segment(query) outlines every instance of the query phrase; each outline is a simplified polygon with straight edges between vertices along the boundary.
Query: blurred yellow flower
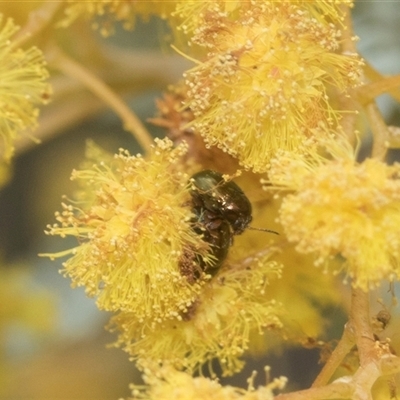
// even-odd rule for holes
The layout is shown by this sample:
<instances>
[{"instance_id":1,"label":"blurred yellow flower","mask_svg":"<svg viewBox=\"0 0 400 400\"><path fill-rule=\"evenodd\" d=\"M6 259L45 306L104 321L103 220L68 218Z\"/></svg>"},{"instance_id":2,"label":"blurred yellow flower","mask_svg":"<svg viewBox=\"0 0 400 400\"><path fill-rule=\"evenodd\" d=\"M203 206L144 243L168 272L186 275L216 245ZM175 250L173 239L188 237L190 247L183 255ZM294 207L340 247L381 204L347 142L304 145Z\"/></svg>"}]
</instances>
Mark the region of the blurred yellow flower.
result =
<instances>
[{"instance_id":1,"label":"blurred yellow flower","mask_svg":"<svg viewBox=\"0 0 400 400\"><path fill-rule=\"evenodd\" d=\"M145 19L152 15L156 15L166 19L175 8L177 1L163 1L151 0L147 1L127 0L88 0L84 1L76 0L68 0L69 4L65 11L66 17L61 23L62 26L69 26L73 21L82 16L87 19L97 17L103 17L103 22L98 20L92 23L95 29L100 28L101 33L106 36L113 32L113 26L116 21L122 21L124 29L132 29L138 15Z\"/></svg>"},{"instance_id":2,"label":"blurred yellow flower","mask_svg":"<svg viewBox=\"0 0 400 400\"><path fill-rule=\"evenodd\" d=\"M278 330L282 327L279 316L283 313L281 306L267 294L270 281L280 277L281 266L271 259L271 252L267 255L247 259L234 263L226 263L217 276L205 285L190 309L182 316L181 321L166 321L150 327L140 323L134 313L120 313L111 319L110 331L119 331L119 337L115 345L121 347L137 360L142 369L149 369L153 364L171 365L179 369L183 368L192 371L200 369L204 363L208 363L208 367L212 373L211 360L217 359L225 375L233 374L243 368L243 361L239 359L248 348L250 335L255 333L262 335L265 329Z\"/></svg>"},{"instance_id":3,"label":"blurred yellow flower","mask_svg":"<svg viewBox=\"0 0 400 400\"><path fill-rule=\"evenodd\" d=\"M179 29L189 36L189 40L203 46L208 46L209 39L203 40L202 36L208 29L211 26L210 21L215 17L226 17L230 20L234 20L241 14L252 14L254 11L259 12L264 12L272 7L283 6L285 2L265 0L249 0L245 1L231 0L202 1L196 0L186 0L184 1L177 1L176 10L173 14L180 22ZM320 0L312 2L305 0L293 0L289 2L294 5L300 6L308 12L319 21L326 23L339 24L343 22L343 6L352 7L354 1L348 0Z\"/></svg>"},{"instance_id":4,"label":"blurred yellow flower","mask_svg":"<svg viewBox=\"0 0 400 400\"><path fill-rule=\"evenodd\" d=\"M185 142L174 149L169 139L157 140L148 158L133 156L123 149L109 162L109 155L98 154L99 162L85 169L73 172L72 177L85 187L78 201L63 205L63 211L55 215L59 223L48 227L48 234L64 237L68 235L76 237L80 243L78 247L55 254L43 254L52 258L72 255L64 264L63 273L71 278L74 286L85 286L88 296L97 296L97 304L100 309L129 312L141 323L176 319L192 305L208 276L201 274L197 259L202 256L204 263L210 263L209 246L194 232L191 220L193 216L190 205L191 201L188 185L190 167L181 163L182 155L188 150Z\"/></svg>"},{"instance_id":5,"label":"blurred yellow flower","mask_svg":"<svg viewBox=\"0 0 400 400\"><path fill-rule=\"evenodd\" d=\"M394 279L400 277L399 263L400 251L400 164L389 166L375 159L367 159L361 163L357 163L351 158L341 158L331 160L317 159L309 161L286 153L273 161L270 173L270 179L273 184L284 187L295 192L284 197L280 211L280 220L290 241L297 243L296 249L302 253L317 253L316 265L321 265L340 254L346 261L348 274L353 280L353 285L367 290L371 286L379 285L382 279Z\"/></svg>"},{"instance_id":6,"label":"blurred yellow flower","mask_svg":"<svg viewBox=\"0 0 400 400\"><path fill-rule=\"evenodd\" d=\"M0 332L2 339L8 326L17 323L25 326L37 334L41 334L50 333L54 327L55 323L54 319L55 315L55 297L44 289L34 288L32 273L31 269L24 266L14 265L5 265L1 260L0 275L0 301L3 306L0 309ZM4 351L4 340L0 344L0 352Z\"/></svg>"},{"instance_id":7,"label":"blurred yellow flower","mask_svg":"<svg viewBox=\"0 0 400 400\"><path fill-rule=\"evenodd\" d=\"M10 342L15 335L15 329L17 326L18 332L24 332L43 341L47 339L53 334L56 323L56 315L55 298L51 293L38 286L34 279L32 266L28 267L20 265L7 265L0 259L0 335L1 339L0 344L0 398L9 398L10 394L9 389L13 374L13 367L15 367L15 358L9 356L13 353L9 348Z\"/></svg>"},{"instance_id":8,"label":"blurred yellow flower","mask_svg":"<svg viewBox=\"0 0 400 400\"><path fill-rule=\"evenodd\" d=\"M11 19L4 20L0 13L0 112L0 157L7 161L12 157L14 149L14 142L18 134L28 129L36 128L39 111L36 106L47 102L50 95L50 88L47 81L48 73L45 67L45 63L42 52L38 49L34 47L24 50L14 46L11 38L19 29Z\"/></svg>"},{"instance_id":9,"label":"blurred yellow flower","mask_svg":"<svg viewBox=\"0 0 400 400\"><path fill-rule=\"evenodd\" d=\"M287 380L283 377L276 379L272 382L255 390L253 384L255 373L249 380L249 386L248 390L236 387L228 386L223 386L216 381L205 377L194 377L186 373L177 371L170 368L166 368L159 370L156 375L148 372L144 375L144 380L148 387L145 391L141 386L131 385L133 397L129 400L137 399L148 400L169 400L171 399L182 400L255 400L259 399L266 400L271 400L274 398L273 391L283 389Z\"/></svg>"},{"instance_id":10,"label":"blurred yellow flower","mask_svg":"<svg viewBox=\"0 0 400 400\"><path fill-rule=\"evenodd\" d=\"M341 93L359 83L360 59L355 55L337 53L340 47L340 31L334 24L320 22L308 11L308 7L285 2L251 2L252 6L234 18L228 13L209 12L204 14L204 25L195 32L196 43L208 48L207 59L185 73L185 82L189 88L187 105L193 111L195 118L191 124L204 138L209 145L216 145L237 158L243 166L256 172L265 172L269 167L269 161L278 149L296 151L309 148L311 144L328 137L337 129L342 114L331 107L327 89L332 88Z\"/></svg>"}]
</instances>

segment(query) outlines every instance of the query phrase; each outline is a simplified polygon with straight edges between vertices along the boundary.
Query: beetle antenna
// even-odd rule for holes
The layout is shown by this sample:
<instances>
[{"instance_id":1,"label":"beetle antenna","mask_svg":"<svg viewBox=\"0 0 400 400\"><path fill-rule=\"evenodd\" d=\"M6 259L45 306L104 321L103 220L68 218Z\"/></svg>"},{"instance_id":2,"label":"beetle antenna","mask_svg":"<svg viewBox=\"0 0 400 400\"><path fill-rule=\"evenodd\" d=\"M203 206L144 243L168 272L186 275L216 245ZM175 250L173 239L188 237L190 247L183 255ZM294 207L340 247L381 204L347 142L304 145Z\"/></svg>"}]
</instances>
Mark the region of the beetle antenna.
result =
<instances>
[{"instance_id":1,"label":"beetle antenna","mask_svg":"<svg viewBox=\"0 0 400 400\"><path fill-rule=\"evenodd\" d=\"M249 226L248 225L247 229L254 230L255 230L271 233L278 235L279 235L279 233L275 231L267 229L259 228L257 228Z\"/></svg>"}]
</instances>

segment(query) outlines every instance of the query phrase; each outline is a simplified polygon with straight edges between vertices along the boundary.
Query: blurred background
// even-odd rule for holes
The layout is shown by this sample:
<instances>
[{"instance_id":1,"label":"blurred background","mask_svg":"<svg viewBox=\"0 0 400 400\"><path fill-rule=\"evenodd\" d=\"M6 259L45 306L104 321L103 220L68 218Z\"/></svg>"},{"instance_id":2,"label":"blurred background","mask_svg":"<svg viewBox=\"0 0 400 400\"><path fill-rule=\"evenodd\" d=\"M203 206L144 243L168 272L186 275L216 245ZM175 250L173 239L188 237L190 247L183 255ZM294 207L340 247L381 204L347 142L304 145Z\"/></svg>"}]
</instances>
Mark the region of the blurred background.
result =
<instances>
[{"instance_id":1,"label":"blurred background","mask_svg":"<svg viewBox=\"0 0 400 400\"><path fill-rule=\"evenodd\" d=\"M120 119L73 80L63 78L54 73L55 101L42 109L41 118L44 128L40 136L45 139L40 146L30 142L21 145L13 162L8 182L0 191L0 399L61 400L110 400L129 396L129 383L139 381L139 374L122 350L106 348L115 338L103 329L109 318L107 313L98 311L93 300L86 297L82 288L71 289L69 281L59 274L61 262L38 257L38 253L56 251L67 248L67 243L44 235L46 225L54 222L54 212L59 210L62 195L72 193L74 188L69 179L72 169L79 166L84 157L85 143L88 137L114 154L122 146L134 154L141 150L131 134L123 130ZM188 61L174 54L164 42L163 37L170 35L166 26L160 19L151 18L146 22L137 20L134 32L127 32L116 26L116 34L106 39L91 29L89 22L80 21L56 38L77 58L90 60L90 68L116 87L123 87L124 97L143 122L156 114L154 101L170 83L176 82L188 65ZM373 2L357 1L353 11L355 31L360 38L358 45L361 54L382 74L400 74L400 2ZM248 366L241 376L227 381L233 384L247 386L246 379L255 367L261 371L264 364L275 365L274 375L284 374L298 387L307 387L315 375L319 356L316 350L293 349L283 358L273 355ZM380 96L379 105L387 121L393 125L400 126L400 111L398 105L388 96ZM1 2L0 12L12 15L23 26L28 13L12 10ZM79 113L63 106L63 100L78 95L82 105ZM102 54L91 54L90 43L101 43ZM163 132L145 123L154 136L163 136ZM305 351L309 360L308 368L298 368L299 363L304 363ZM338 330L339 336L344 322L342 316ZM396 159L397 155L394 151L391 159Z\"/></svg>"}]
</instances>

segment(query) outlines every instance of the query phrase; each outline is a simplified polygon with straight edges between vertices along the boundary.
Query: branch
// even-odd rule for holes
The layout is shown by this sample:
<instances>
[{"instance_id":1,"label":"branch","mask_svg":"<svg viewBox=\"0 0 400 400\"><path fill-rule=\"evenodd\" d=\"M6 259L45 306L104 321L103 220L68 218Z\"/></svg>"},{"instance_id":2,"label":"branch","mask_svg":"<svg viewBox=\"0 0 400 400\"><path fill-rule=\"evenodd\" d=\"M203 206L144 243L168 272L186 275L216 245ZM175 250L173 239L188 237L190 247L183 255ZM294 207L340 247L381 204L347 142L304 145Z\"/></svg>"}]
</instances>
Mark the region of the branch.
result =
<instances>
[{"instance_id":1,"label":"branch","mask_svg":"<svg viewBox=\"0 0 400 400\"><path fill-rule=\"evenodd\" d=\"M372 157L382 160L385 158L388 149L389 143L390 133L388 128L378 108L374 102L367 105L365 109L366 113L372 133L374 138L372 152Z\"/></svg>"},{"instance_id":2,"label":"branch","mask_svg":"<svg viewBox=\"0 0 400 400\"><path fill-rule=\"evenodd\" d=\"M107 85L100 79L96 77L93 73L80 64L70 58L59 49L54 47L50 59L51 65L58 69L67 75L82 82L88 88L113 109L122 120L124 124L124 128L132 133L145 151L149 150L153 140L151 136L139 119L118 94L117 94Z\"/></svg>"},{"instance_id":3,"label":"branch","mask_svg":"<svg viewBox=\"0 0 400 400\"><path fill-rule=\"evenodd\" d=\"M348 399L353 398L352 395L354 391L353 385L349 382L340 382L339 380L329 385L321 387L317 387L303 390L286 394L282 394L275 397L274 396L274 400L310 400L333 399Z\"/></svg>"},{"instance_id":4,"label":"branch","mask_svg":"<svg viewBox=\"0 0 400 400\"><path fill-rule=\"evenodd\" d=\"M386 77L378 74L377 80L371 83L366 84L360 87L355 90L358 100L361 104L365 105L373 101L374 99L382 94L387 93L391 94L396 100L400 100L398 89L400 86L400 74Z\"/></svg>"},{"instance_id":5,"label":"branch","mask_svg":"<svg viewBox=\"0 0 400 400\"><path fill-rule=\"evenodd\" d=\"M319 387L327 384L337 369L341 364L343 360L349 353L354 346L354 334L350 324L346 324L343 334L338 344L327 361L312 385L312 387Z\"/></svg>"},{"instance_id":6,"label":"branch","mask_svg":"<svg viewBox=\"0 0 400 400\"><path fill-rule=\"evenodd\" d=\"M350 320L354 333L360 359L360 363L362 367L366 365L372 361L376 361L375 339L374 338L372 328L370 321L369 304L369 293L357 288L352 288Z\"/></svg>"},{"instance_id":7,"label":"branch","mask_svg":"<svg viewBox=\"0 0 400 400\"><path fill-rule=\"evenodd\" d=\"M45 1L41 7L32 11L29 15L29 18L27 24L21 28L14 38L13 43L13 47L21 47L29 40L46 28L52 20L54 16L64 2L60 0L54 0L52 1Z\"/></svg>"}]
</instances>

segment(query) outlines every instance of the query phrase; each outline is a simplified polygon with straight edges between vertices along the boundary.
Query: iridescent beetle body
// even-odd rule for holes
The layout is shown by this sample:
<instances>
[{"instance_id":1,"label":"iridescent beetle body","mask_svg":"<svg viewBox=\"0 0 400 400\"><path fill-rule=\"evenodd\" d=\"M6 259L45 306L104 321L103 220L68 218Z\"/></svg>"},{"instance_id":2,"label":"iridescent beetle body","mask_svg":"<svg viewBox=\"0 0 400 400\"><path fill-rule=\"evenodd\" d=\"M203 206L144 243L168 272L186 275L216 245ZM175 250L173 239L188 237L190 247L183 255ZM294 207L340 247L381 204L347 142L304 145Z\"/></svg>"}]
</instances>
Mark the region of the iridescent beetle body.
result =
<instances>
[{"instance_id":1,"label":"iridescent beetle body","mask_svg":"<svg viewBox=\"0 0 400 400\"><path fill-rule=\"evenodd\" d=\"M191 179L192 188L190 193L192 197L193 210L197 218L195 228L196 233L203 234L203 239L211 245L212 249L211 253L215 259L215 263L210 267L206 268L204 262L200 262L200 267L208 273L214 275L218 270L227 256L229 248L233 242L233 235L241 234L246 228L252 220L252 207L250 202L244 193L236 183L224 180L222 174L212 170L204 170L193 175Z\"/></svg>"},{"instance_id":2,"label":"iridescent beetle body","mask_svg":"<svg viewBox=\"0 0 400 400\"><path fill-rule=\"evenodd\" d=\"M213 214L215 219L223 219L229 222L232 228L234 234L239 234L243 232L252 220L252 207L250 202L244 193L238 185L232 181L225 181L220 173L210 170L205 170L191 176L194 187L191 193L193 199L194 207L199 207Z\"/></svg>"}]
</instances>

